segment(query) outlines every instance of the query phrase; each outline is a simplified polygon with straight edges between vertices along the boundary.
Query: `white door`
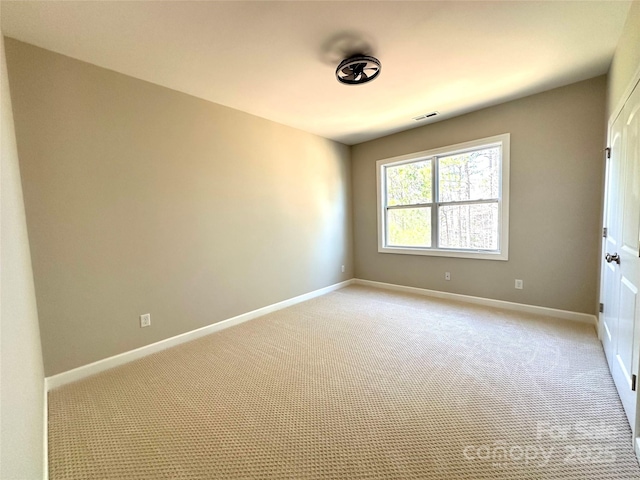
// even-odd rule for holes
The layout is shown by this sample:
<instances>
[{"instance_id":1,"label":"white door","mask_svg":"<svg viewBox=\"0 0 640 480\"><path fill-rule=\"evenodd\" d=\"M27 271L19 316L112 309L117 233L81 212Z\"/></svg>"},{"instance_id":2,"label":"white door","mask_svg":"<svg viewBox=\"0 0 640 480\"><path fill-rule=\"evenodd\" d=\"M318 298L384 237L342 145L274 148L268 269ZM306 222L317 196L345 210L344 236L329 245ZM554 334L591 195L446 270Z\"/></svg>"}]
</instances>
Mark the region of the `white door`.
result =
<instances>
[{"instance_id":1,"label":"white door","mask_svg":"<svg viewBox=\"0 0 640 480\"><path fill-rule=\"evenodd\" d=\"M619 116L612 126L610 134L611 144L611 157L609 161L607 179L606 218L607 234L604 244L603 283L602 287L604 308L602 340L613 378L632 429L635 430L637 395L636 381L638 373L640 346L640 306L638 301L638 290L640 286L640 122L640 87L636 87Z\"/></svg>"},{"instance_id":2,"label":"white door","mask_svg":"<svg viewBox=\"0 0 640 480\"><path fill-rule=\"evenodd\" d=\"M618 253L621 233L621 219L619 213L621 209L622 198L622 178L621 163L622 155L621 151L622 143L622 116L620 114L612 126L609 134L610 156L607 165L605 207L605 218L606 232L603 244L603 259L608 255ZM603 307L603 313L601 317L601 337L609 368L613 372L613 362L615 358L615 350L617 341L618 321L618 291L620 272L615 261L606 262L603 260L602 271L601 300Z\"/></svg>"}]
</instances>

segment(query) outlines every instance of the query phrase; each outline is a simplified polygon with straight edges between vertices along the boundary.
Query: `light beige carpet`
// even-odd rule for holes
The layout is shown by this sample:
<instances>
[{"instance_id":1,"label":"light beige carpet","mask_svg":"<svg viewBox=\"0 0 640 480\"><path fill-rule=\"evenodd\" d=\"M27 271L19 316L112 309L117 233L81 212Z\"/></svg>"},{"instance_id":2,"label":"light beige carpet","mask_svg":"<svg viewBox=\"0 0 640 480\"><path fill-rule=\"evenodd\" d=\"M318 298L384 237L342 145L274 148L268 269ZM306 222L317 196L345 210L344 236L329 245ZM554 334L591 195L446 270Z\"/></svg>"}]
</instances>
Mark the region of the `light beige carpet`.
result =
<instances>
[{"instance_id":1,"label":"light beige carpet","mask_svg":"<svg viewBox=\"0 0 640 480\"><path fill-rule=\"evenodd\" d=\"M631 434L594 329L588 325L360 287L352 286L52 391L49 395L49 458L51 479L222 479L227 478L298 479L640 479L640 471L631 447Z\"/></svg>"}]
</instances>

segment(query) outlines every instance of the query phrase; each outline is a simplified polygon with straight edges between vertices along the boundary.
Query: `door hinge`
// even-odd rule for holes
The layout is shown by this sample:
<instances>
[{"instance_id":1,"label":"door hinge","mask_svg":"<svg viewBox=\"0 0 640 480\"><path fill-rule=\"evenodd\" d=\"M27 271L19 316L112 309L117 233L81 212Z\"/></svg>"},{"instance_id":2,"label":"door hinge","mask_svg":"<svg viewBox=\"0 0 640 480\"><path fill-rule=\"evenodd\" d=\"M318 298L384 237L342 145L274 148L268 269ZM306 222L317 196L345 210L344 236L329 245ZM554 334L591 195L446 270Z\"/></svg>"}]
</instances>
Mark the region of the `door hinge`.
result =
<instances>
[{"instance_id":1,"label":"door hinge","mask_svg":"<svg viewBox=\"0 0 640 480\"><path fill-rule=\"evenodd\" d=\"M611 157L611 149L612 148L609 147L605 148L606 156L607 159L610 159Z\"/></svg>"},{"instance_id":2,"label":"door hinge","mask_svg":"<svg viewBox=\"0 0 640 480\"><path fill-rule=\"evenodd\" d=\"M599 303L599 312L602 313L604 312L604 305L603 303Z\"/></svg>"},{"instance_id":3,"label":"door hinge","mask_svg":"<svg viewBox=\"0 0 640 480\"><path fill-rule=\"evenodd\" d=\"M637 376L634 374L633 373L631 380L631 389L632 391L636 391L637 381Z\"/></svg>"},{"instance_id":4,"label":"door hinge","mask_svg":"<svg viewBox=\"0 0 640 480\"><path fill-rule=\"evenodd\" d=\"M603 230L602 235L605 239L607 237L607 233L608 231L607 227L604 227Z\"/></svg>"}]
</instances>

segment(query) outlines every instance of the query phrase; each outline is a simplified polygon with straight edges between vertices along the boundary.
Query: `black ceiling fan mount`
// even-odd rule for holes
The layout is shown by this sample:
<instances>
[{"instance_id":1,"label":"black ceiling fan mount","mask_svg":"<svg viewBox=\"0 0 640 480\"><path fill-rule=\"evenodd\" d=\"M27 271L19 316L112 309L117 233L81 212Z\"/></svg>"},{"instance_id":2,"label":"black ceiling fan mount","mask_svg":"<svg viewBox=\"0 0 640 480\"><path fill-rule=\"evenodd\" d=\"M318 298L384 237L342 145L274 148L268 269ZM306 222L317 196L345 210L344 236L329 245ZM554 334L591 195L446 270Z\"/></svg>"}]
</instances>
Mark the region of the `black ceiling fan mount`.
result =
<instances>
[{"instance_id":1,"label":"black ceiling fan mount","mask_svg":"<svg viewBox=\"0 0 640 480\"><path fill-rule=\"evenodd\" d=\"M343 60L338 66L336 70L336 77L340 83L351 85L357 85L369 82L377 78L381 70L381 64L379 60L373 56L361 55L354 55Z\"/></svg>"}]
</instances>

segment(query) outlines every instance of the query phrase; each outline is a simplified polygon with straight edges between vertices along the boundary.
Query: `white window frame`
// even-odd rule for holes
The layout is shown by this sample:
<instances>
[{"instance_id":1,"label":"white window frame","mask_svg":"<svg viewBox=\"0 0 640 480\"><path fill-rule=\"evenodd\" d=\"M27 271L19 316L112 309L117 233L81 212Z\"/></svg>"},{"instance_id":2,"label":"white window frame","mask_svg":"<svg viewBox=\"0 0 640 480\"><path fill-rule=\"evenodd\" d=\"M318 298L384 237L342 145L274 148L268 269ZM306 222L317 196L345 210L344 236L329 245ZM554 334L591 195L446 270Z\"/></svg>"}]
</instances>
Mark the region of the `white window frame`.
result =
<instances>
[{"instance_id":1,"label":"white window frame","mask_svg":"<svg viewBox=\"0 0 640 480\"><path fill-rule=\"evenodd\" d=\"M376 161L377 201L378 233L378 252L383 253L452 257L507 261L509 241L509 179L510 157L510 133L494 136L406 155ZM439 248L435 245L428 247L422 247L390 246L386 244L386 213L387 209L385 176L385 168L387 167L427 160L432 160L432 168L434 172L432 190L432 230L438 228L437 220L438 208L441 202L437 202L437 183L436 158L473 151L483 147L494 147L501 146L500 188L498 202L498 249L493 251L482 250ZM448 205L452 202L442 202ZM437 234L432 237L437 239Z\"/></svg>"}]
</instances>

